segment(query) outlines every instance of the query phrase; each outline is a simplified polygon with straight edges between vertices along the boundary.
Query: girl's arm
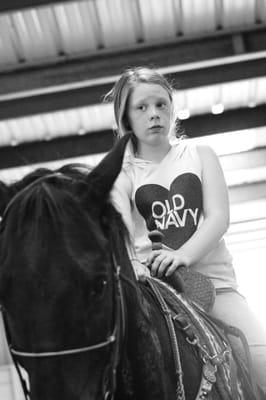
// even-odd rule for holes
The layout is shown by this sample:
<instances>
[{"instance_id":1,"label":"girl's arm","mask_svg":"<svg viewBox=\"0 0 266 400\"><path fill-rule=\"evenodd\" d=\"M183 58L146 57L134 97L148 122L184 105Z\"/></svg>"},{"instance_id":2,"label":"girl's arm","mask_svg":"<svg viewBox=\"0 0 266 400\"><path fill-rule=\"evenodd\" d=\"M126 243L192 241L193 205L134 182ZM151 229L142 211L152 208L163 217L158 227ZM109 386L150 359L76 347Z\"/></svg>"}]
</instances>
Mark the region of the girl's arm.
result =
<instances>
[{"instance_id":1,"label":"girl's arm","mask_svg":"<svg viewBox=\"0 0 266 400\"><path fill-rule=\"evenodd\" d=\"M133 266L135 272L138 279L140 279L145 276L149 273L148 269L138 260L135 252L134 241L134 226L132 218L132 209L131 200L132 188L132 184L127 174L122 170L117 179L114 185L111 195L112 202L116 209L120 213L129 233L129 240L126 244L129 257Z\"/></svg>"},{"instance_id":2,"label":"girl's arm","mask_svg":"<svg viewBox=\"0 0 266 400\"><path fill-rule=\"evenodd\" d=\"M198 146L198 151L202 166L203 211L204 220L199 228L181 248L175 251L170 251L164 250L152 252L147 261L151 266L152 274L161 277L164 273L168 276L172 274L180 265L193 265L210 252L217 244L227 230L229 225L229 207L228 192L223 173L218 157L210 147L206 146Z\"/></svg>"}]
</instances>

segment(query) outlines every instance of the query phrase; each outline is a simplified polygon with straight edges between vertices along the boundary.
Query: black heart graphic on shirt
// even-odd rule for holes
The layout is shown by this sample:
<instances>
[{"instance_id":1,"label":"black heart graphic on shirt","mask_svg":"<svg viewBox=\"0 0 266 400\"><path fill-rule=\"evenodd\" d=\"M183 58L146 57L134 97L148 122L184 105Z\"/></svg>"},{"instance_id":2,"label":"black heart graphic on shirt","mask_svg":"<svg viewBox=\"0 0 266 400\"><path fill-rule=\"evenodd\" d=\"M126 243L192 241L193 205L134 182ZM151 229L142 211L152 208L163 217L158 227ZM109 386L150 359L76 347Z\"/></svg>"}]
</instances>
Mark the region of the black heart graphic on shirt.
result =
<instances>
[{"instance_id":1,"label":"black heart graphic on shirt","mask_svg":"<svg viewBox=\"0 0 266 400\"><path fill-rule=\"evenodd\" d=\"M157 229L163 233L163 243L170 248L177 249L181 247L193 234L196 231L202 209L202 187L200 179L194 173L186 173L175 178L171 185L169 190L157 184L147 184L138 188L135 195L135 202L138 210L145 220L149 231Z\"/></svg>"}]
</instances>

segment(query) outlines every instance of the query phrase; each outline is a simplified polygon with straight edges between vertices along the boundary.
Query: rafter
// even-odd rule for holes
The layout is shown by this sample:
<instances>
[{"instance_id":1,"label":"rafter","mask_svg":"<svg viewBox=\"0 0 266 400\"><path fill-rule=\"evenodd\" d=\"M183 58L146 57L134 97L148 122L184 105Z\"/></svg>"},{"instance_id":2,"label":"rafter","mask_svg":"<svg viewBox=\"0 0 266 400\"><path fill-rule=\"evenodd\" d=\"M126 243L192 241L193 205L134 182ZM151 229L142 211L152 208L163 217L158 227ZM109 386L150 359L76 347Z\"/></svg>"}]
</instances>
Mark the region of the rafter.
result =
<instances>
[{"instance_id":1,"label":"rafter","mask_svg":"<svg viewBox=\"0 0 266 400\"><path fill-rule=\"evenodd\" d=\"M0 169L23 166L30 164L59 160L73 157L84 156L93 154L97 154L109 151L114 142L114 133L111 131L105 131L83 134L85 135L74 135L61 138L57 138L50 141L41 141L21 144L17 146L0 147Z\"/></svg>"},{"instance_id":2,"label":"rafter","mask_svg":"<svg viewBox=\"0 0 266 400\"><path fill-rule=\"evenodd\" d=\"M38 163L58 160L103 153L107 152L113 145L115 136L113 130L106 130L97 132L62 137L48 141L38 141L30 143L25 143L15 146L0 147L0 169L4 169ZM259 168L265 165L266 153L266 147L238 154L228 155L222 157L222 165L226 170L230 170L238 168ZM195 134L190 136L197 137L196 120L195 125Z\"/></svg>"},{"instance_id":3,"label":"rafter","mask_svg":"<svg viewBox=\"0 0 266 400\"><path fill-rule=\"evenodd\" d=\"M33 8L41 6L44 6L52 4L72 1L74 0L10 0L6 1L1 1L0 4L0 13L5 12L10 12L20 10L27 8Z\"/></svg>"},{"instance_id":4,"label":"rafter","mask_svg":"<svg viewBox=\"0 0 266 400\"><path fill-rule=\"evenodd\" d=\"M23 97L10 96L1 102L1 94L0 97L0 120L15 118L30 115L45 113L62 110L97 104L101 103L105 94L111 89L113 83L104 83L100 85L87 86L61 91L56 91L49 93L45 93ZM240 77L247 77L249 73L252 76L265 75L266 67L266 58L261 60L242 62L239 66L229 64L218 67L206 68L206 70L190 71L184 72L187 80L193 87L193 74L200 74L201 78L197 75L199 80L197 82L202 84L219 83L223 82L226 78L234 80ZM171 76L177 81L178 72Z\"/></svg>"},{"instance_id":5,"label":"rafter","mask_svg":"<svg viewBox=\"0 0 266 400\"><path fill-rule=\"evenodd\" d=\"M195 137L209 135L226 132L255 128L257 127L266 126L266 105L264 104L250 109L249 107L230 110L217 115L209 114L197 115L181 122L188 136Z\"/></svg>"},{"instance_id":6,"label":"rafter","mask_svg":"<svg viewBox=\"0 0 266 400\"><path fill-rule=\"evenodd\" d=\"M153 65L175 81L178 88L183 89L254 77L265 76L266 64L266 25L259 25L236 31L224 31L203 35L199 37L189 37L151 45L144 44L117 51L105 50L97 51L93 54L81 57L61 56L55 59L47 65L45 60L41 60L33 65L22 63L12 66L12 71L3 71L0 75L0 100L11 94L15 95L23 93L27 96L31 96L49 91L62 91L69 92L75 88L80 88L81 93L85 88L90 92L91 102L99 101L99 93L103 94L106 86L110 87L116 78L126 67L140 65ZM235 35L241 36L246 44L245 52L237 55L234 43ZM76 95L79 95L79 90L76 90Z\"/></svg>"}]
</instances>

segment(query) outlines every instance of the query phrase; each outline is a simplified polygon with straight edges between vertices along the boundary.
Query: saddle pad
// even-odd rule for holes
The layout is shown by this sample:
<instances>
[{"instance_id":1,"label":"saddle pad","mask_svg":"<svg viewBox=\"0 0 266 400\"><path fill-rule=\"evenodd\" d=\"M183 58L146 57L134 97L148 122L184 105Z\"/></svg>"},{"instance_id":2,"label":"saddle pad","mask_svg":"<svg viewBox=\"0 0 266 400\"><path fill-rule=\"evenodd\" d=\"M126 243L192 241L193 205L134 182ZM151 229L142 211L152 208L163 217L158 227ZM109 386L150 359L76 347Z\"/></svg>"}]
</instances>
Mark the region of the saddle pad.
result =
<instances>
[{"instance_id":1,"label":"saddle pad","mask_svg":"<svg viewBox=\"0 0 266 400\"><path fill-rule=\"evenodd\" d=\"M196 271L194 271L185 267L180 267L172 276L164 279L167 283L174 287L178 292L182 292L192 301L196 303L205 311L209 312L212 308L215 300L215 289L213 284L209 278L202 274Z\"/></svg>"}]
</instances>

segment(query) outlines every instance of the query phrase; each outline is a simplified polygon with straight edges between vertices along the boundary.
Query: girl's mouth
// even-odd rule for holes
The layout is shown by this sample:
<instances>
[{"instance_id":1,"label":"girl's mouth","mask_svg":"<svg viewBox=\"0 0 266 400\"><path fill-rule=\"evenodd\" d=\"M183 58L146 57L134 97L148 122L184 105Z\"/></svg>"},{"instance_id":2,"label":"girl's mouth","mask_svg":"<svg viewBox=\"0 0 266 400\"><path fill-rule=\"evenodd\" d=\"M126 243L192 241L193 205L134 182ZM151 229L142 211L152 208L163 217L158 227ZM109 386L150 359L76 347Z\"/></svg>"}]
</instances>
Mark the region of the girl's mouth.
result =
<instances>
[{"instance_id":1,"label":"girl's mouth","mask_svg":"<svg viewBox=\"0 0 266 400\"><path fill-rule=\"evenodd\" d=\"M156 131L154 132L159 131L163 128L163 127L159 125L155 125L149 128L150 131Z\"/></svg>"}]
</instances>

